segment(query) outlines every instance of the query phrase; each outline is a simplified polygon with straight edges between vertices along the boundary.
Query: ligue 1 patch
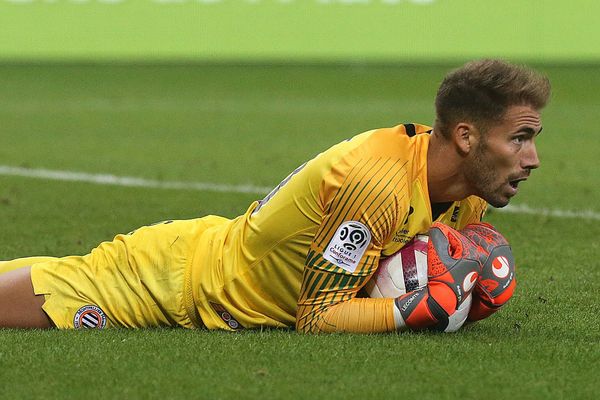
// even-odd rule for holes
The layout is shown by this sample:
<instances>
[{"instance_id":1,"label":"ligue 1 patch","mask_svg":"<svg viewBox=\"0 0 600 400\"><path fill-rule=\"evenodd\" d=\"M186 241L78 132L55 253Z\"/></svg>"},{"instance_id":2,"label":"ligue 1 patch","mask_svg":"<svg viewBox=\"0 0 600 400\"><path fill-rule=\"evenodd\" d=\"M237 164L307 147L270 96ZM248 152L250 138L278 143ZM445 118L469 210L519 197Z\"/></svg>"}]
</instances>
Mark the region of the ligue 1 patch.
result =
<instances>
[{"instance_id":1,"label":"ligue 1 patch","mask_svg":"<svg viewBox=\"0 0 600 400\"><path fill-rule=\"evenodd\" d=\"M328 261L341 268L351 273L355 271L371 240L371 233L365 225L356 221L348 221L340 225L330 242L325 249L323 257Z\"/></svg>"},{"instance_id":2,"label":"ligue 1 patch","mask_svg":"<svg viewBox=\"0 0 600 400\"><path fill-rule=\"evenodd\" d=\"M209 303L213 309L219 316L230 328L234 330L238 330L243 329L242 325L225 309L222 305L214 303Z\"/></svg>"},{"instance_id":3,"label":"ligue 1 patch","mask_svg":"<svg viewBox=\"0 0 600 400\"><path fill-rule=\"evenodd\" d=\"M74 319L74 328L95 329L103 329L106 324L107 318L105 314L99 307L92 305L87 305L80 308L76 313Z\"/></svg>"}]
</instances>

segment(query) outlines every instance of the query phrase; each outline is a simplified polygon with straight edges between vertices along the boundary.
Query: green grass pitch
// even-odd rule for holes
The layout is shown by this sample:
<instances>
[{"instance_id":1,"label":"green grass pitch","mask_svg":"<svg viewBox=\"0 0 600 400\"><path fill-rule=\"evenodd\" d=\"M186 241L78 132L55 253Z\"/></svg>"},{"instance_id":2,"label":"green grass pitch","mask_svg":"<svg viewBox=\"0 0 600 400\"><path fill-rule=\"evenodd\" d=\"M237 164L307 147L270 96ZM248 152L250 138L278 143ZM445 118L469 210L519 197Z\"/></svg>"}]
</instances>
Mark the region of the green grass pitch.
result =
<instances>
[{"instance_id":1,"label":"green grass pitch","mask_svg":"<svg viewBox=\"0 0 600 400\"><path fill-rule=\"evenodd\" d=\"M553 80L554 98L543 114L545 131L537 138L542 165L521 188L513 204L556 211L554 215L490 212L488 217L511 241L517 262L518 288L513 300L499 314L455 334L413 333L377 335L301 335L291 331L211 332L170 329L127 331L0 331L0 399L125 398L155 399L178 398L287 398L360 399L382 398L597 399L600 333L598 290L600 282L600 196L598 122L600 115L600 67L540 67ZM294 168L328 146L364 130L407 122L432 123L434 93L447 67L324 66L122 66L0 65L0 166L111 174L165 181L207 182L236 185L274 186ZM0 175L0 260L23 256L82 254L116 234L159 220L217 214L231 217L243 212L249 203L261 195L109 186ZM589 211L588 216L560 216L566 211Z\"/></svg>"}]
</instances>

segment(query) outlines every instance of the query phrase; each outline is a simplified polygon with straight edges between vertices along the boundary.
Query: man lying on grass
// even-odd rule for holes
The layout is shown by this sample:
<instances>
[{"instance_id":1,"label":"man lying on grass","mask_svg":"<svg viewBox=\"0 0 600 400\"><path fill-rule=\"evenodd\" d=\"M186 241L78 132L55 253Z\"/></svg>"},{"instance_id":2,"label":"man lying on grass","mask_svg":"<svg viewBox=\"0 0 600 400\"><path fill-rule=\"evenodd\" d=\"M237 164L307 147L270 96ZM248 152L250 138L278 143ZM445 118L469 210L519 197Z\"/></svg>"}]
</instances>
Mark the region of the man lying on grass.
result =
<instances>
[{"instance_id":1,"label":"man lying on grass","mask_svg":"<svg viewBox=\"0 0 600 400\"><path fill-rule=\"evenodd\" d=\"M550 95L549 80L529 69L496 60L473 61L446 75L435 98L436 116L433 128L415 123L365 132L334 146L297 168L263 199L252 203L244 214L232 220L216 216L160 223L142 228L99 245L87 255L60 258L34 257L0 262L0 327L43 328L83 328L168 326L234 330L263 327L294 327L301 332L380 332L411 329L457 330L465 321L485 318L508 300L515 288L514 262L505 239L490 226L480 222L488 204L503 208L518 191L518 186L539 164L534 140L542 129L540 114ZM396 298L366 298L360 291L379 266L379 260L395 254L418 234L429 234L427 284Z\"/></svg>"}]
</instances>

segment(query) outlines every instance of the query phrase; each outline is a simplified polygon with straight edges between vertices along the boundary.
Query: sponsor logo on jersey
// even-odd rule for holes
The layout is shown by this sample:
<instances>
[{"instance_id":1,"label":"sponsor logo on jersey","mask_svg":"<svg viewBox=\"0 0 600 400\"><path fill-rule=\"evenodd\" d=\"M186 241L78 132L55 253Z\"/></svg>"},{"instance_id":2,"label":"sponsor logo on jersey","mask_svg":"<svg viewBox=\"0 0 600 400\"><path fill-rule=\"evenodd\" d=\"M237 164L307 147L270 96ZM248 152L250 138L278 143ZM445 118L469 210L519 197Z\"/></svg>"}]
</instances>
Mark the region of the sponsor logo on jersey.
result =
<instances>
[{"instance_id":1,"label":"sponsor logo on jersey","mask_svg":"<svg viewBox=\"0 0 600 400\"><path fill-rule=\"evenodd\" d=\"M355 271L371 240L371 233L365 225L356 221L347 221L340 225L325 250L323 255L324 259L345 270L351 272Z\"/></svg>"},{"instance_id":2,"label":"sponsor logo on jersey","mask_svg":"<svg viewBox=\"0 0 600 400\"><path fill-rule=\"evenodd\" d=\"M75 328L94 329L100 329L104 328L106 324L107 318L104 312L98 307L94 305L87 305L82 307L76 312L73 323Z\"/></svg>"},{"instance_id":3,"label":"sponsor logo on jersey","mask_svg":"<svg viewBox=\"0 0 600 400\"><path fill-rule=\"evenodd\" d=\"M411 205L409 208L409 211L406 218L404 222L404 225L407 225L409 220L409 218L414 211L414 209Z\"/></svg>"},{"instance_id":4,"label":"sponsor logo on jersey","mask_svg":"<svg viewBox=\"0 0 600 400\"><path fill-rule=\"evenodd\" d=\"M458 220L458 218L460 210L460 206L457 205L453 210L451 218L451 222L454 223L456 223Z\"/></svg>"}]
</instances>

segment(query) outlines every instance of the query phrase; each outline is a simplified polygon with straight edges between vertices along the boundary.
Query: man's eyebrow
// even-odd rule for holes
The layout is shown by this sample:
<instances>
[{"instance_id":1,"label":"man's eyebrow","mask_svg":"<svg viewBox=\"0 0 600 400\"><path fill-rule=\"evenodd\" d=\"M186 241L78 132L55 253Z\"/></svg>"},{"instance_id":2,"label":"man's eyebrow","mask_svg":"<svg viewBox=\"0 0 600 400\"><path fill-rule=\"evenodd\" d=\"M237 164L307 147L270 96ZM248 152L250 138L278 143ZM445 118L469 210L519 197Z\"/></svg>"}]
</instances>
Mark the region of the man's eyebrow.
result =
<instances>
[{"instance_id":1,"label":"man's eyebrow","mask_svg":"<svg viewBox=\"0 0 600 400\"><path fill-rule=\"evenodd\" d=\"M543 128L544 127L540 127L540 130L536 132L533 128L529 127L523 127L519 129L518 132L524 132L528 134L533 136L537 135L542 132Z\"/></svg>"}]
</instances>

